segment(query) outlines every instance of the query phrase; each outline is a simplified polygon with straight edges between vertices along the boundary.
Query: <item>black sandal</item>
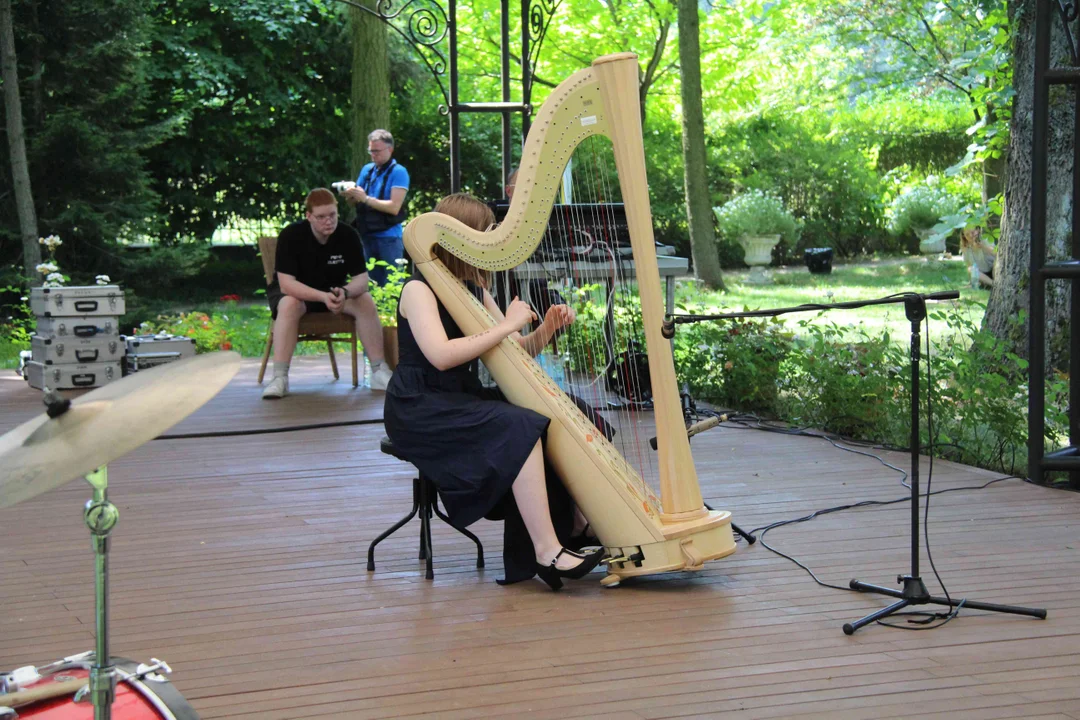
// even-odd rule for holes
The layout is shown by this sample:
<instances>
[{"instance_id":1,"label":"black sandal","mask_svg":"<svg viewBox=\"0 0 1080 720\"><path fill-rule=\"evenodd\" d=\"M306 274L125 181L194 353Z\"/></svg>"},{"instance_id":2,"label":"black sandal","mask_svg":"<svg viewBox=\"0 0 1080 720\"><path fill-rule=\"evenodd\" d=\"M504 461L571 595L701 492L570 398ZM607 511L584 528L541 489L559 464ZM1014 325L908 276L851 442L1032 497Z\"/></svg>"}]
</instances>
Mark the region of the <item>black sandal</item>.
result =
<instances>
[{"instance_id":1,"label":"black sandal","mask_svg":"<svg viewBox=\"0 0 1080 720\"><path fill-rule=\"evenodd\" d=\"M562 578L573 579L580 579L593 570L604 557L606 550L602 547L592 553L584 555L563 547L552 560L548 566L537 563L537 575L549 585L554 592L562 587ZM556 565L558 558L565 554L579 558L583 561L572 568L565 570L559 569Z\"/></svg>"}]
</instances>

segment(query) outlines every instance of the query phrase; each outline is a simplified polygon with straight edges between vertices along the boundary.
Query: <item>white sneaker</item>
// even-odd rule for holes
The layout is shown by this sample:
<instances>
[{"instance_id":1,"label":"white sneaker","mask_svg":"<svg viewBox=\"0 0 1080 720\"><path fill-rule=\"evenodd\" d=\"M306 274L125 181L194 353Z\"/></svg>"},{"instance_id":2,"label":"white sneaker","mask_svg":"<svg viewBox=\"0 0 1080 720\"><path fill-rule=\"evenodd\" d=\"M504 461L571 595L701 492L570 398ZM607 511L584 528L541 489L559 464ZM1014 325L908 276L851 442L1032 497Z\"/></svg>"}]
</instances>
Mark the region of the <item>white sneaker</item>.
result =
<instances>
[{"instance_id":1,"label":"white sneaker","mask_svg":"<svg viewBox=\"0 0 1080 720\"><path fill-rule=\"evenodd\" d=\"M372 376L370 383L371 390L376 391L385 391L392 377L392 371L384 363Z\"/></svg>"},{"instance_id":2,"label":"white sneaker","mask_svg":"<svg viewBox=\"0 0 1080 720\"><path fill-rule=\"evenodd\" d=\"M279 376L273 378L264 390L262 394L262 399L275 399L282 398L287 395L289 391L288 380L287 376Z\"/></svg>"}]
</instances>

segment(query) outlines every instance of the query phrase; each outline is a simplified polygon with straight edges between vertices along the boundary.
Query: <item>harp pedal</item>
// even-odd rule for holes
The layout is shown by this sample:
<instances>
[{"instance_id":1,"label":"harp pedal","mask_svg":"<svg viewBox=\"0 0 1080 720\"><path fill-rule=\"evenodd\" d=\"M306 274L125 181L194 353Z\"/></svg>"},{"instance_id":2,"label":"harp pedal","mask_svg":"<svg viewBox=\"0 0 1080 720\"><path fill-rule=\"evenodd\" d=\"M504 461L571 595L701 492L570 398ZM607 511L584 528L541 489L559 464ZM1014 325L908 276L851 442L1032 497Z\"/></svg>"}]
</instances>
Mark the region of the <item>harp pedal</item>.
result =
<instances>
[{"instance_id":1,"label":"harp pedal","mask_svg":"<svg viewBox=\"0 0 1080 720\"><path fill-rule=\"evenodd\" d=\"M636 567L640 567L644 559L644 554L639 549L639 551L628 556L624 554L618 557L609 557L602 560L601 563L612 565L618 564L620 566L632 561Z\"/></svg>"}]
</instances>

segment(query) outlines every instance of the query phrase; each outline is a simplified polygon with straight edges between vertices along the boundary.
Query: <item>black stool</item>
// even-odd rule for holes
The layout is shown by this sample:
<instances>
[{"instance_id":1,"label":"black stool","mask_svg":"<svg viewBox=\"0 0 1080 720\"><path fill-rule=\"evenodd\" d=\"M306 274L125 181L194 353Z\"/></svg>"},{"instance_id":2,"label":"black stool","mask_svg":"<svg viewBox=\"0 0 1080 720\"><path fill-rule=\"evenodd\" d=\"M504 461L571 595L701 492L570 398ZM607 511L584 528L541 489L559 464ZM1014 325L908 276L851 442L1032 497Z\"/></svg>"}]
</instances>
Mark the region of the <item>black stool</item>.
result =
<instances>
[{"instance_id":1,"label":"black stool","mask_svg":"<svg viewBox=\"0 0 1080 720\"><path fill-rule=\"evenodd\" d=\"M374 552L376 545L403 526L419 512L421 521L419 559L426 560L426 579L434 579L432 559L431 518L433 513L449 525L449 518L439 509L437 491L432 481L419 472L417 477L413 479L413 507L407 515L375 539L369 546L367 571L375 571ZM484 568L483 548L479 539L466 529L455 528L459 532L472 540L477 546L477 568ZM381 452L407 462L399 453L387 437L382 437L380 445Z\"/></svg>"}]
</instances>

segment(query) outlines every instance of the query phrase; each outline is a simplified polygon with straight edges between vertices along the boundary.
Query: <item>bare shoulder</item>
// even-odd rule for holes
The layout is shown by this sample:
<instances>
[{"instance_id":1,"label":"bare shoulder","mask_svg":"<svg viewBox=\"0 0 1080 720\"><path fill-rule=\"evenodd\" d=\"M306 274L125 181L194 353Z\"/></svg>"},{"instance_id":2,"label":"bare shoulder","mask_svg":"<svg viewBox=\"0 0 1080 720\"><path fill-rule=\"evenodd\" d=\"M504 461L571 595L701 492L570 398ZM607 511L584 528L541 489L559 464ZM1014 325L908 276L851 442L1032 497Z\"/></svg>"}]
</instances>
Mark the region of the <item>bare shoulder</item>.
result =
<instances>
[{"instance_id":1,"label":"bare shoulder","mask_svg":"<svg viewBox=\"0 0 1080 720\"><path fill-rule=\"evenodd\" d=\"M399 310L402 316L407 319L415 311L421 312L430 307L434 307L436 302L434 294L427 284L418 280L409 280L402 288L399 305Z\"/></svg>"}]
</instances>

